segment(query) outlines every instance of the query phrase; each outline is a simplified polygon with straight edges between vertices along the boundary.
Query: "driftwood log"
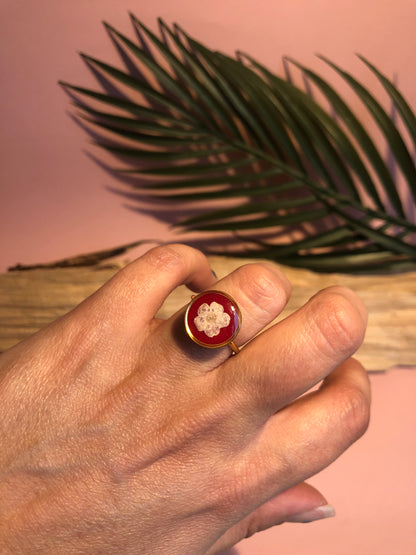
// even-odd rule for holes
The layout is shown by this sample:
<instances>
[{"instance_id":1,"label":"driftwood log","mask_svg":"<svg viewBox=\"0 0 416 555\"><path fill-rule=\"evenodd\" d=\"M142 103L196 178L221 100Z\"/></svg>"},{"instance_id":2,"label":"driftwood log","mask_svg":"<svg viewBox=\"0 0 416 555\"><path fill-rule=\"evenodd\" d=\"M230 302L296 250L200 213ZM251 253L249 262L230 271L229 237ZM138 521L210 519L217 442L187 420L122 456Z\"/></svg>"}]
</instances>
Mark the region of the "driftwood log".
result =
<instances>
[{"instance_id":1,"label":"driftwood log","mask_svg":"<svg viewBox=\"0 0 416 555\"><path fill-rule=\"evenodd\" d=\"M283 318L295 310L320 289L329 285L340 284L350 287L362 297L369 310L369 323L365 341L357 356L369 371L385 370L397 365L416 366L416 273L381 276L352 276L340 274L317 274L304 270L283 268L292 283L293 291L289 304L279 319ZM119 268L113 267L92 266L88 267L36 269L12 272L0 275L0 352L5 350L73 308L109 279ZM160 311L159 316L166 318L189 301L189 291L183 286L171 294ZM240 265L251 261L222 257L211 257L211 264L220 278Z\"/></svg>"}]
</instances>

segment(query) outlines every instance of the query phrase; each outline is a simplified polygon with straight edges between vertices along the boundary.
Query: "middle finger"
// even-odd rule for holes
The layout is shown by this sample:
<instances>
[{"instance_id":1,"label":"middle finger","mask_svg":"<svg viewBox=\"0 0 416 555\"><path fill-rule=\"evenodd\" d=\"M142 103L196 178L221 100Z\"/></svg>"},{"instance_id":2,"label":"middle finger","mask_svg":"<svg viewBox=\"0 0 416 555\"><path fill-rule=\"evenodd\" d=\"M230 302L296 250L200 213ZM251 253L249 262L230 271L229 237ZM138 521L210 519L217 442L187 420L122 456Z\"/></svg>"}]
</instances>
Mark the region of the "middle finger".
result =
<instances>
[{"instance_id":1,"label":"middle finger","mask_svg":"<svg viewBox=\"0 0 416 555\"><path fill-rule=\"evenodd\" d=\"M276 318L285 306L290 293L290 285L287 279L277 266L269 263L256 263L243 266L239 268L226 277L218 281L212 288L231 295L237 303L242 313L242 325L235 342L239 347L250 340L268 324ZM196 370L201 374L214 369L231 356L231 350L229 346L212 349L200 346L193 342L185 331L184 316L186 307L169 319L160 323L157 330L158 348L164 351L169 358L170 366Z\"/></svg>"}]
</instances>

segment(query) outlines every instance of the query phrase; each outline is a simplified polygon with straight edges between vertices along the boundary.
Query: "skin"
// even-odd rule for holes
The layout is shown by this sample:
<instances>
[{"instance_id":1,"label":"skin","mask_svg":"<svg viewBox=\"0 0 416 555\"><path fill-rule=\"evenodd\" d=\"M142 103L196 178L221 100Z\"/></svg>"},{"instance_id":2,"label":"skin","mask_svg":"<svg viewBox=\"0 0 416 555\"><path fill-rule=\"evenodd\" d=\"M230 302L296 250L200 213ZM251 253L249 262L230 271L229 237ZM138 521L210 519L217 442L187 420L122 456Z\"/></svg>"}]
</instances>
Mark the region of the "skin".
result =
<instances>
[{"instance_id":1,"label":"skin","mask_svg":"<svg viewBox=\"0 0 416 555\"><path fill-rule=\"evenodd\" d=\"M325 497L303 481L328 465L365 432L369 417L370 393L367 375L359 363L350 358L364 339L367 312L359 298L349 290L337 286L320 292L292 316L257 335L281 312L291 291L288 281L275 265L264 263L243 266L217 283L203 254L182 244L155 248L119 272L111 281L67 315L0 356L0 553L67 553L214 554L258 531L283 522L311 520L325 516ZM243 313L243 324L236 343L245 347L233 357L228 346L213 351L196 345L184 334L183 309L166 321L154 317L167 295L177 286L184 283L195 292L214 287L234 296Z\"/></svg>"}]
</instances>

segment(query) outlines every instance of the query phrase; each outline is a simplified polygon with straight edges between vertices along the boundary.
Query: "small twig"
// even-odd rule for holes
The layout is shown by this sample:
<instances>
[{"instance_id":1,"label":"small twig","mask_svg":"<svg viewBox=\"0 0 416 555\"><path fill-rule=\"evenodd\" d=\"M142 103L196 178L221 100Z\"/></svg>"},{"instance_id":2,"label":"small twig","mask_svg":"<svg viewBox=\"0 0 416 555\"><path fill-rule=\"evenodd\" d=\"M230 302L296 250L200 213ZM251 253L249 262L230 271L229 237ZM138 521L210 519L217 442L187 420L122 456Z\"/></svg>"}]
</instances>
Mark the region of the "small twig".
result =
<instances>
[{"instance_id":1,"label":"small twig","mask_svg":"<svg viewBox=\"0 0 416 555\"><path fill-rule=\"evenodd\" d=\"M142 240L109 249L79 255L63 259L49 263L40 263L25 265L19 263L12 267L8 268L8 272L38 269L46 269L61 268L94 266L110 258L121 255L133 248L150 243L160 243L155 240Z\"/></svg>"}]
</instances>

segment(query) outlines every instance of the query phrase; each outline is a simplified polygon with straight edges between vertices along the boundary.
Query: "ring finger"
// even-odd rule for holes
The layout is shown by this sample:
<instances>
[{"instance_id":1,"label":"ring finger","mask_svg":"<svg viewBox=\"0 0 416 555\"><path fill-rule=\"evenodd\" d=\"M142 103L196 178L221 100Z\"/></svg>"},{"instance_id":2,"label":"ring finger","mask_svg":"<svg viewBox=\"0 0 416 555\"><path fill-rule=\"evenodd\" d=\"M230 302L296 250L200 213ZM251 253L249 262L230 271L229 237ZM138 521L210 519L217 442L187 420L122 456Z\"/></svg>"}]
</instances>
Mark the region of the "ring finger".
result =
<instances>
[{"instance_id":1,"label":"ring finger","mask_svg":"<svg viewBox=\"0 0 416 555\"><path fill-rule=\"evenodd\" d=\"M367 313L363 303L355 293L343 287L330 287L314 296L309 302L294 313L257 337L247 345L238 364L232 360L226 363L217 378L218 390L227 390L241 397L241 405L254 423L254 413L261 420L266 420L273 414L304 393L331 373L331 371L354 354L362 342L366 328Z\"/></svg>"}]
</instances>

